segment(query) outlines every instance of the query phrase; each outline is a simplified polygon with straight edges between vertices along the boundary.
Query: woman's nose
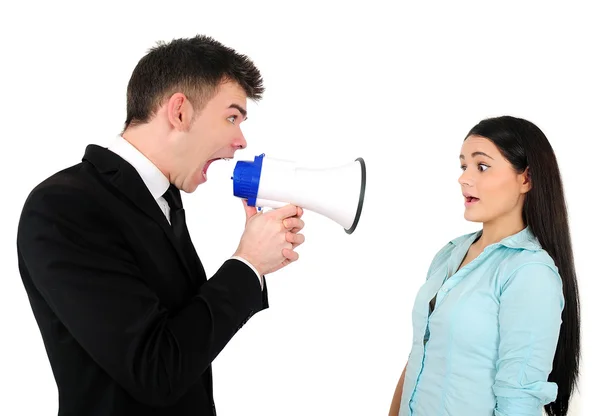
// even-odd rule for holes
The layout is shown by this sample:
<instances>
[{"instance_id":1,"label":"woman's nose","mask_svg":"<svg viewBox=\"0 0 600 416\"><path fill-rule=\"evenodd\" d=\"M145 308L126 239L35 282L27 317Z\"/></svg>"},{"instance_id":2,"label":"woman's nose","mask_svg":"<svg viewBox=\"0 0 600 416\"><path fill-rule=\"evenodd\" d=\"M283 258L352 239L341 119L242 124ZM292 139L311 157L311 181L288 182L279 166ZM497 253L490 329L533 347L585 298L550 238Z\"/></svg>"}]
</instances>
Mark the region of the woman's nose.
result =
<instances>
[{"instance_id":1,"label":"woman's nose","mask_svg":"<svg viewBox=\"0 0 600 416\"><path fill-rule=\"evenodd\" d=\"M460 185L465 186L471 186L473 185L473 181L470 175L467 171L468 170L464 170L462 174L459 176L458 181Z\"/></svg>"}]
</instances>

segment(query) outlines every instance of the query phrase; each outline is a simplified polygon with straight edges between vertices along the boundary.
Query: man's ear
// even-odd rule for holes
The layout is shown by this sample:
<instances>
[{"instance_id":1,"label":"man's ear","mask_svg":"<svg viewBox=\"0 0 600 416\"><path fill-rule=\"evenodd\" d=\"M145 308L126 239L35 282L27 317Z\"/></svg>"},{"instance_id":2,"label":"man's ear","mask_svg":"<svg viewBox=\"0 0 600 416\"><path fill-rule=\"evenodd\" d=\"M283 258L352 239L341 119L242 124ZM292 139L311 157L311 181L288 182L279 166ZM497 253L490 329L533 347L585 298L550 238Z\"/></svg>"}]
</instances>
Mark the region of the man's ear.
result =
<instances>
[{"instance_id":1,"label":"man's ear","mask_svg":"<svg viewBox=\"0 0 600 416\"><path fill-rule=\"evenodd\" d=\"M170 124L175 130L186 131L190 128L193 115L193 110L191 104L185 95L181 93L174 93L169 99L167 103L167 116Z\"/></svg>"}]
</instances>

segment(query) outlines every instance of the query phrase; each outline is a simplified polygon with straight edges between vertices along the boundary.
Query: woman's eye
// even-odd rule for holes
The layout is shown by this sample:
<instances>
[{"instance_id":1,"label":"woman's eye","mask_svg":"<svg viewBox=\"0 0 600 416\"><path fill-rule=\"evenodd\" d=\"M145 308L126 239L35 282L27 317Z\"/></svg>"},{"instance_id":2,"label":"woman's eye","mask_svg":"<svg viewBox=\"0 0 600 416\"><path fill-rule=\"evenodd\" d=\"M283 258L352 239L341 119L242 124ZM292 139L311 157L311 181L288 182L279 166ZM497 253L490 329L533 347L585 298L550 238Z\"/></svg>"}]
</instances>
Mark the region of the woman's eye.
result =
<instances>
[{"instance_id":1,"label":"woman's eye","mask_svg":"<svg viewBox=\"0 0 600 416\"><path fill-rule=\"evenodd\" d=\"M229 123L235 124L236 116L234 115L231 116L226 119L229 121L231 122Z\"/></svg>"},{"instance_id":2,"label":"woman's eye","mask_svg":"<svg viewBox=\"0 0 600 416\"><path fill-rule=\"evenodd\" d=\"M461 165L460 168L462 171L466 170L466 166L465 165Z\"/></svg>"},{"instance_id":3,"label":"woman's eye","mask_svg":"<svg viewBox=\"0 0 600 416\"><path fill-rule=\"evenodd\" d=\"M481 171L483 171L487 170L488 166L484 164L479 164L478 166Z\"/></svg>"}]
</instances>

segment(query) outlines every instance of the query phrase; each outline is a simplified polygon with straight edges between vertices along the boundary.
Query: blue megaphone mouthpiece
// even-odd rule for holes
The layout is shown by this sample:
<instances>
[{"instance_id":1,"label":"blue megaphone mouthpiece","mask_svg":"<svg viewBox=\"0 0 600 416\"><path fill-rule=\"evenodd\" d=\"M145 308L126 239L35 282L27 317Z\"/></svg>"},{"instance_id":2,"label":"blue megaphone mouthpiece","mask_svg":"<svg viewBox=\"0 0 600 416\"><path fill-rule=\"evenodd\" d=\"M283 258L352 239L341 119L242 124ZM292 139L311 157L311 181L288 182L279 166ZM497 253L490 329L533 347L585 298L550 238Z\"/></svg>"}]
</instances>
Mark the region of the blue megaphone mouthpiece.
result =
<instances>
[{"instance_id":1,"label":"blue megaphone mouthpiece","mask_svg":"<svg viewBox=\"0 0 600 416\"><path fill-rule=\"evenodd\" d=\"M234 196L247 200L249 206L255 206L258 193L264 155L264 153L258 156L255 156L254 161L237 161L232 177L233 183Z\"/></svg>"}]
</instances>

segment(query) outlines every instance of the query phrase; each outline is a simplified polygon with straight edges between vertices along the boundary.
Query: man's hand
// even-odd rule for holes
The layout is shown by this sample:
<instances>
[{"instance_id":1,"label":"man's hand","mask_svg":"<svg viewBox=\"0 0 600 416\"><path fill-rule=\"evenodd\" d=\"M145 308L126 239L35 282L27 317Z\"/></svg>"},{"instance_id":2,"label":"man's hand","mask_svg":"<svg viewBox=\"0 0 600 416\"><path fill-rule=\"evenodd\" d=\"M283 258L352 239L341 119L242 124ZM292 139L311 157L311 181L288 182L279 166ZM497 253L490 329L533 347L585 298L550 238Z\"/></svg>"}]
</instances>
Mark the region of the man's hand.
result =
<instances>
[{"instance_id":1,"label":"man's hand","mask_svg":"<svg viewBox=\"0 0 600 416\"><path fill-rule=\"evenodd\" d=\"M235 255L245 259L253 265L261 275L272 273L297 260L299 256L294 250L305 241L304 235L298 233L304 228L304 222L301 218L303 214L303 209L292 204L266 212L258 212L256 208L248 206L246 201L242 200L246 214L246 226Z\"/></svg>"}]
</instances>

